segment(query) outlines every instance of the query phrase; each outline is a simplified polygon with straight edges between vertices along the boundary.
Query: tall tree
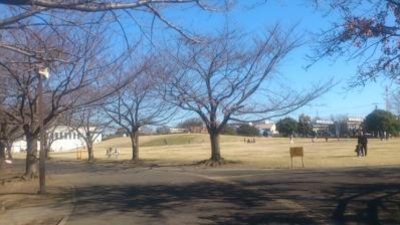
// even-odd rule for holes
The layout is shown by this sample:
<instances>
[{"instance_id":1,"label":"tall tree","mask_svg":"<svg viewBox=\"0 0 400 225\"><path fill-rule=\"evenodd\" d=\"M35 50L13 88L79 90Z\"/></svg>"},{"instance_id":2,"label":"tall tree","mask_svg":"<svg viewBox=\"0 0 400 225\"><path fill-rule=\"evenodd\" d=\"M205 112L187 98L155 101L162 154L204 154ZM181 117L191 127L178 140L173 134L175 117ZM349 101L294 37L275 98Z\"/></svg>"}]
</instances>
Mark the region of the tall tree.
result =
<instances>
[{"instance_id":1,"label":"tall tree","mask_svg":"<svg viewBox=\"0 0 400 225\"><path fill-rule=\"evenodd\" d=\"M372 112L365 118L363 126L367 132L371 132L376 133L381 132L385 132L388 134L396 135L399 133L400 129L400 122L396 116L395 116L391 113L387 111L377 109Z\"/></svg>"},{"instance_id":2,"label":"tall tree","mask_svg":"<svg viewBox=\"0 0 400 225\"><path fill-rule=\"evenodd\" d=\"M299 116L298 123L298 130L297 128L298 133L304 137L306 137L312 133L313 129L311 119L311 117L304 114L302 114Z\"/></svg>"},{"instance_id":3,"label":"tall tree","mask_svg":"<svg viewBox=\"0 0 400 225\"><path fill-rule=\"evenodd\" d=\"M288 136L293 134L296 132L297 132L298 127L298 123L295 119L288 117L285 118L280 120L279 120L276 125L278 132L284 136Z\"/></svg>"},{"instance_id":4,"label":"tall tree","mask_svg":"<svg viewBox=\"0 0 400 225\"><path fill-rule=\"evenodd\" d=\"M197 118L190 118L183 121L177 125L177 127L182 128L183 128L188 131L194 133L200 133L203 127L203 122L201 118L195 117Z\"/></svg>"},{"instance_id":5,"label":"tall tree","mask_svg":"<svg viewBox=\"0 0 400 225\"><path fill-rule=\"evenodd\" d=\"M103 42L100 30L90 26L83 32L81 28L65 27L54 28L46 26L37 26L32 28L14 29L2 36L2 41L12 43L8 46L14 46L19 50L1 48L3 54L0 57L0 69L7 79L7 96L3 103L6 107L2 108L6 114L22 127L27 142L26 175L32 174L31 166L37 161L37 141L40 130L38 121L39 113L39 107L43 107L44 125L51 124L54 119L63 112L92 103L108 95L111 91L97 88L103 83L109 83L112 79L108 76L113 67L114 60L111 56L103 54L106 47ZM42 93L38 90L38 70L50 66L51 75L50 79L44 82L44 89ZM82 101L82 92L86 87L93 92L97 91L97 94ZM38 105L39 94L43 94L43 106ZM86 35L90 29L93 35ZM11 45L13 43L18 43L18 45Z\"/></svg>"},{"instance_id":6,"label":"tall tree","mask_svg":"<svg viewBox=\"0 0 400 225\"><path fill-rule=\"evenodd\" d=\"M277 67L286 56L294 49L300 45L299 39L295 39L292 29L285 34L278 25L265 32L265 37L251 39L236 32L224 32L210 37L202 43L196 43L183 40L179 42L177 46L173 46L176 55L168 54L164 62L168 62L169 66L161 66L165 71L163 92L165 92L165 100L178 106L182 109L196 113L203 121L209 134L211 145L211 159L204 162L212 165L222 163L224 159L221 157L219 135L229 120L242 121L259 121L276 116L284 115L295 110L321 95L329 89L330 85L310 85L309 89L299 93L287 87L273 86L272 77L277 74ZM168 52L174 52L171 48Z\"/></svg>"},{"instance_id":7,"label":"tall tree","mask_svg":"<svg viewBox=\"0 0 400 225\"><path fill-rule=\"evenodd\" d=\"M357 74L351 82L352 86L364 85L366 82L375 80L382 75L396 82L400 82L400 43L400 2L392 0L371 0L367 1L357 0L338 1L332 0L326 1L314 0L321 9L325 8L328 4L328 9L334 11L339 18L327 29L320 34L319 44L316 49L315 60L328 56L346 56L350 59L356 59L360 64Z\"/></svg>"}]
</instances>

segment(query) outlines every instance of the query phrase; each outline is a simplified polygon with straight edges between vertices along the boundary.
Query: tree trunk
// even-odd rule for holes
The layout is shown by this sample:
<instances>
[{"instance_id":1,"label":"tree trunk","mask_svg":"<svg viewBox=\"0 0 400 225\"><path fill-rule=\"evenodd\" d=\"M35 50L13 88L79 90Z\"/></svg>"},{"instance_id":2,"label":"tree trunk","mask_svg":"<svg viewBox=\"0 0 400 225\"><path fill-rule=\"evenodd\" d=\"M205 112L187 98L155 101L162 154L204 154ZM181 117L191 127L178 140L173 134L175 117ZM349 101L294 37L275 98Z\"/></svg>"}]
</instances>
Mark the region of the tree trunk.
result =
<instances>
[{"instance_id":1,"label":"tree trunk","mask_svg":"<svg viewBox=\"0 0 400 225\"><path fill-rule=\"evenodd\" d=\"M138 161L139 159L139 131L133 131L135 132L131 132L130 135L132 146L132 161Z\"/></svg>"},{"instance_id":2,"label":"tree trunk","mask_svg":"<svg viewBox=\"0 0 400 225\"><path fill-rule=\"evenodd\" d=\"M211 145L211 159L209 160L216 162L220 162L222 159L220 152L220 137L218 132L212 130L210 131L209 132L210 139Z\"/></svg>"},{"instance_id":3,"label":"tree trunk","mask_svg":"<svg viewBox=\"0 0 400 225\"><path fill-rule=\"evenodd\" d=\"M7 144L6 147L7 158L10 159L14 158L12 156L12 142L11 144Z\"/></svg>"},{"instance_id":4,"label":"tree trunk","mask_svg":"<svg viewBox=\"0 0 400 225\"><path fill-rule=\"evenodd\" d=\"M26 165L25 176L32 177L37 176L37 171L38 159L37 155L38 151L37 146L37 138L32 135L34 134L28 133L24 136L26 136L27 146L26 153L27 151L26 160Z\"/></svg>"},{"instance_id":5,"label":"tree trunk","mask_svg":"<svg viewBox=\"0 0 400 225\"><path fill-rule=\"evenodd\" d=\"M6 154L5 151L6 146L1 140L0 142L0 170L3 170L5 165Z\"/></svg>"},{"instance_id":6,"label":"tree trunk","mask_svg":"<svg viewBox=\"0 0 400 225\"><path fill-rule=\"evenodd\" d=\"M44 140L45 140L44 143L45 155L45 159L49 159L50 157L49 152L50 154L50 144L48 140L48 135L45 131Z\"/></svg>"},{"instance_id":7,"label":"tree trunk","mask_svg":"<svg viewBox=\"0 0 400 225\"><path fill-rule=\"evenodd\" d=\"M94 157L93 146L92 142L89 141L85 144L87 145L88 157L88 161L90 162L94 161Z\"/></svg>"}]
</instances>

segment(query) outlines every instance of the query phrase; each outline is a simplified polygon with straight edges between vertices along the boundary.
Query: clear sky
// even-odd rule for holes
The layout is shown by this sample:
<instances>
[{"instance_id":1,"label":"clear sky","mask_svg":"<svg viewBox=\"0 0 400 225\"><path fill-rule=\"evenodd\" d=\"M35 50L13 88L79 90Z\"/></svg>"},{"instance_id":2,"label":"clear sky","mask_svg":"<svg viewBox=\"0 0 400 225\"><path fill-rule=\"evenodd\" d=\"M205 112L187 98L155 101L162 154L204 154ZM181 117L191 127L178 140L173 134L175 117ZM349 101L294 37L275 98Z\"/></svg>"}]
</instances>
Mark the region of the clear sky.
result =
<instances>
[{"instance_id":1,"label":"clear sky","mask_svg":"<svg viewBox=\"0 0 400 225\"><path fill-rule=\"evenodd\" d=\"M349 79L356 74L357 61L346 62L344 58L340 58L334 61L333 59L326 59L318 62L306 71L305 67L311 62L306 59L306 55L311 53L310 43L294 51L286 60L279 70L297 90L303 89L312 82L323 81L330 77L334 77L339 83L331 91L315 101L290 115L296 119L299 114L304 113L313 117L318 116L328 119L332 116L336 116L345 115L353 117L363 117L370 113L376 107L386 109L385 96L385 86L392 87L388 81L378 81L374 83L368 83L365 87L349 90L347 88ZM312 36L308 34L328 28L331 22L336 20L337 18L334 14L324 15L321 11L317 11L309 5L305 5L305 1L301 0L281 1L268 1L268 2L245 12L241 9L237 9L231 16L251 32L256 32L263 29L266 26L274 24L278 22L284 26L289 27L297 25L297 31L300 33L304 32L303 38L307 41L311 41Z\"/></svg>"},{"instance_id":2,"label":"clear sky","mask_svg":"<svg viewBox=\"0 0 400 225\"><path fill-rule=\"evenodd\" d=\"M294 118L303 113L312 117L318 116L325 119L329 119L334 116L364 117L377 107L383 109L386 107L385 100L385 86L391 87L389 81L378 81L374 83L369 83L365 87L350 90L346 90L349 79L356 74L357 61L346 62L344 58L340 58L335 61L332 59L325 59L317 63L307 70L304 68L311 62L306 59L306 55L311 53L311 48L309 43L294 51L284 62L279 68L279 71L291 86L298 90L304 89L313 82L326 81L329 77L334 77L338 84L328 93L308 105L289 115ZM329 27L329 24L337 19L333 14L325 15L320 11L315 10L311 5L306 5L306 1L302 0L293 0L287 1L271 0L266 3L247 9L238 6L233 12L226 15L232 25L237 25L244 29L251 34L256 34L262 31L267 27L275 24L278 22L284 27L290 28L296 26L297 34L303 34L302 37L306 41L312 42L310 32L316 32ZM202 31L212 29L216 26L221 26L218 22L223 16L219 14L210 15L205 17L198 17L194 16L188 18L186 13L185 19L177 22L183 22ZM263 1L246 1L247 5L251 5L251 2L261 2Z\"/></svg>"},{"instance_id":3,"label":"clear sky","mask_svg":"<svg viewBox=\"0 0 400 225\"><path fill-rule=\"evenodd\" d=\"M330 59L324 59L318 62L308 69L304 68L311 63L305 56L312 53L311 48L313 33L329 28L331 23L338 20L337 16L319 11L307 4L308 0L270 0L266 1L256 0L240 1L246 6L250 6L254 3L254 7L247 8L239 6L227 14L219 13L205 14L194 8L185 8L181 10L165 11L168 18L174 23L201 33L223 28L226 17L229 22L229 26L238 27L250 34L261 34L265 29L278 23L284 28L290 28L296 26L296 34L301 36L307 44L297 49L289 55L279 67L279 72L288 84L297 90L304 90L312 83L324 82L333 77L338 84L329 92L302 108L288 115L296 119L303 113L312 117L320 117L324 119L341 116L358 117L364 117L377 107L381 109L386 109L385 96L385 87L394 88L387 80L368 83L365 87L347 90L350 78L355 76L358 60L346 62L346 58ZM158 35L163 36L163 31L157 30ZM255 5L261 2L267 3Z\"/></svg>"}]
</instances>

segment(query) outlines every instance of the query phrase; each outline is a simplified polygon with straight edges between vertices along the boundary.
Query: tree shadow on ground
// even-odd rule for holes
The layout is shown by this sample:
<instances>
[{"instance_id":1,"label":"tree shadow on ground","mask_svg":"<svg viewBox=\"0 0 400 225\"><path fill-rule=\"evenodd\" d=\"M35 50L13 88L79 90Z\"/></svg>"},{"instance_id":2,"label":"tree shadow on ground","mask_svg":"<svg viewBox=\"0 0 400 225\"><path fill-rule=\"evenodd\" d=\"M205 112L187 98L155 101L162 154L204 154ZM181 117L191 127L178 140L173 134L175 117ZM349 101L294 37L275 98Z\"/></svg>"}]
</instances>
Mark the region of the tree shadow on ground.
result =
<instances>
[{"instance_id":1,"label":"tree shadow on ground","mask_svg":"<svg viewBox=\"0 0 400 225\"><path fill-rule=\"evenodd\" d=\"M195 218L194 224L288 224L318 224L301 212L291 212L283 208L279 209L272 200L256 190L250 190L244 189L238 186L214 182L199 182L195 183L182 185L141 185L91 186L78 189L76 193L76 204L78 209L74 214L75 217L82 217L90 215L97 215L106 214L110 212L131 213L153 221L155 220L162 224L174 217L181 215L185 216L190 215Z\"/></svg>"},{"instance_id":2,"label":"tree shadow on ground","mask_svg":"<svg viewBox=\"0 0 400 225\"><path fill-rule=\"evenodd\" d=\"M300 171L292 172L297 176L268 180L264 180L259 182L250 180L240 181L241 185L269 193L275 198L288 199L303 206L316 216L326 220L327 224L342 225L350 224L387 225L396 225L400 224L400 181L398 178L400 168L389 168L353 168L344 170L306 171ZM325 181L318 182L318 177L333 177L332 183ZM347 178L343 176L343 180L339 182L340 177L345 174ZM360 184L354 183L359 180Z\"/></svg>"},{"instance_id":3,"label":"tree shadow on ground","mask_svg":"<svg viewBox=\"0 0 400 225\"><path fill-rule=\"evenodd\" d=\"M336 198L337 204L335 209L332 214L332 218L335 224L347 224L352 223L378 225L400 224L400 184L395 184L379 183L375 184L349 185L337 187L335 191L337 194Z\"/></svg>"}]
</instances>

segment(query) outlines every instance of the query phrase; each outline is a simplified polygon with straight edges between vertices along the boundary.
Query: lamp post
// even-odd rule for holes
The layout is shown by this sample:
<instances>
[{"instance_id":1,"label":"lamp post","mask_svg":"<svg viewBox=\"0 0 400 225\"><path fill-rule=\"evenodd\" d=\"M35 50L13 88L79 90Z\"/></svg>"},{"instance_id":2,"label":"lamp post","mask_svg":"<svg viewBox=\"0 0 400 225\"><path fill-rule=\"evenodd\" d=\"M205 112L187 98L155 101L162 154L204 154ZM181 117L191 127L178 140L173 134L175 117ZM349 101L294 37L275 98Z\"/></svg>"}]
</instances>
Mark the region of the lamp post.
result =
<instances>
[{"instance_id":1,"label":"lamp post","mask_svg":"<svg viewBox=\"0 0 400 225\"><path fill-rule=\"evenodd\" d=\"M41 194L45 194L46 192L45 177L45 146L44 141L45 143L45 137L43 111L43 91L42 76L47 79L49 76L49 72L47 67L42 70L38 70L38 77L39 81L38 86L38 94L39 112L38 110L39 115L38 117L39 119L40 139L40 143L39 164L39 189L38 193Z\"/></svg>"}]
</instances>

